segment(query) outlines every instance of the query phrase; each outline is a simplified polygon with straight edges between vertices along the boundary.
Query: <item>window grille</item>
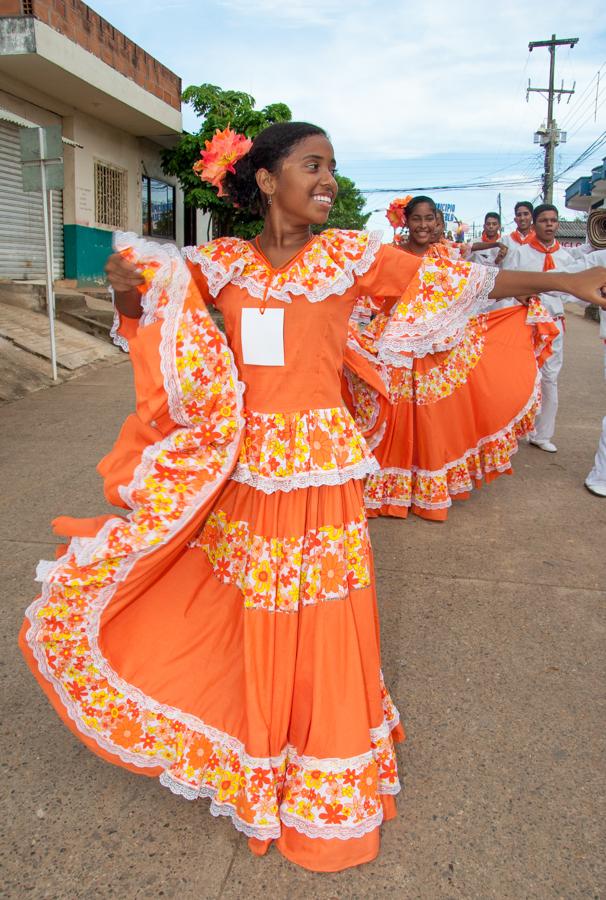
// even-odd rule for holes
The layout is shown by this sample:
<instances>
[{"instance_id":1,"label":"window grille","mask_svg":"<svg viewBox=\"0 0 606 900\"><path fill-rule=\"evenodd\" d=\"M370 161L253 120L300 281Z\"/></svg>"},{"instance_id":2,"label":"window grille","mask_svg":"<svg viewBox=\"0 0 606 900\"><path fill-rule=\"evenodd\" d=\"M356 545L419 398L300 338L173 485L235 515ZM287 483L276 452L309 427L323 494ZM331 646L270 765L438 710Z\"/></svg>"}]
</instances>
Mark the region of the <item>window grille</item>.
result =
<instances>
[{"instance_id":1,"label":"window grille","mask_svg":"<svg viewBox=\"0 0 606 900\"><path fill-rule=\"evenodd\" d=\"M34 11L33 7L34 5L33 0L22 0L22 15L27 16L34 16Z\"/></svg>"},{"instance_id":2,"label":"window grille","mask_svg":"<svg viewBox=\"0 0 606 900\"><path fill-rule=\"evenodd\" d=\"M120 168L106 163L95 161L95 217L97 225L105 225L110 227L127 229L127 171Z\"/></svg>"}]
</instances>

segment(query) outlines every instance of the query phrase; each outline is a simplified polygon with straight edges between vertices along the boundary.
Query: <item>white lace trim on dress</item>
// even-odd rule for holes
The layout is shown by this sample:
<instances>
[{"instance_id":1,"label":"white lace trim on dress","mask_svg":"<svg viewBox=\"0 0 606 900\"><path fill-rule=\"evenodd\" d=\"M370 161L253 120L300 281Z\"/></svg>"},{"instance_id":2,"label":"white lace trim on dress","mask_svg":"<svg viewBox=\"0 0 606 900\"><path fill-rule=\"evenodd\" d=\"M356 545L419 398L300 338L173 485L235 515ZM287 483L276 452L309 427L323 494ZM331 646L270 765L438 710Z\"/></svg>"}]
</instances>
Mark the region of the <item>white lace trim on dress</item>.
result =
<instances>
[{"instance_id":1,"label":"white lace trim on dress","mask_svg":"<svg viewBox=\"0 0 606 900\"><path fill-rule=\"evenodd\" d=\"M247 241L242 241L242 256L227 266L218 259L213 259L202 251L200 247L186 247L181 251L185 257L199 266L207 281L210 294L214 297L230 282L248 292L251 296L261 299L272 298L285 303L290 303L293 296L304 296L307 301L313 303L320 302L333 295L343 295L354 283L355 277L365 274L371 266L382 243L382 231L362 232L366 237L366 245L359 259L349 259L324 283L312 288L308 282L285 279L278 287L274 283L282 272L274 272L265 265ZM267 272L267 280L262 280L255 274L246 275L245 270L251 258ZM318 246L315 241L302 257L296 260L287 271L297 270L298 266L313 247ZM323 249L332 268L337 266L335 260L331 258L328 249ZM324 241L324 248L330 248L330 236L325 236ZM318 235L317 241L323 244L323 235Z\"/></svg>"},{"instance_id":2,"label":"white lace trim on dress","mask_svg":"<svg viewBox=\"0 0 606 900\"><path fill-rule=\"evenodd\" d=\"M232 480L241 483L246 484L266 494L271 494L279 491L288 493L294 490L312 487L341 485L351 480L363 479L369 475L379 471L380 467L375 458L370 457L354 466L325 472L318 471L298 473L280 478L261 475L257 472L253 472L245 465L238 463L231 476Z\"/></svg>"}]
</instances>

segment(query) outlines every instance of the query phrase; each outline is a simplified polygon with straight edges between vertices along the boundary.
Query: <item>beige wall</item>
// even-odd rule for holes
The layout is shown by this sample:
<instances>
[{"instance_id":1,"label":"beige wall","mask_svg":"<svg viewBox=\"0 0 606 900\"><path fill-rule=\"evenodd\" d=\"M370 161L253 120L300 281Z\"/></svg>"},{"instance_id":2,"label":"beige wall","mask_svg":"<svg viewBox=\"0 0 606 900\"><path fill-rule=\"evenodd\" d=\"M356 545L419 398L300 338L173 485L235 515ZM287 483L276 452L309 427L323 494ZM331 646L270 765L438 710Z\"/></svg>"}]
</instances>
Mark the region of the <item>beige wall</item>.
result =
<instances>
[{"instance_id":1,"label":"beige wall","mask_svg":"<svg viewBox=\"0 0 606 900\"><path fill-rule=\"evenodd\" d=\"M148 139L134 136L111 126L73 108L52 101L53 110L49 109L51 99L1 74L0 79L0 107L40 125L63 124L62 135L82 145L82 150L64 145L65 183L63 198L65 224L77 224L90 227L106 228L95 221L94 186L94 160L110 163L127 171L127 214L126 229L141 234L141 177L144 173L176 185L176 241L181 246L183 242L183 198L175 178L163 175L160 162L161 147Z\"/></svg>"},{"instance_id":2,"label":"beige wall","mask_svg":"<svg viewBox=\"0 0 606 900\"><path fill-rule=\"evenodd\" d=\"M127 171L127 214L126 229L140 234L142 225L141 212L141 178L144 173L177 186L176 179L163 175L160 162L161 148L147 139L135 137L79 112L75 112L73 116L64 118L64 135L82 145L83 149L73 150L65 155L73 157L73 189L65 198L65 221L85 226L103 228L95 219L94 174L95 161L109 163ZM181 244L183 239L183 206L181 190L177 190L176 209L177 243Z\"/></svg>"},{"instance_id":3,"label":"beige wall","mask_svg":"<svg viewBox=\"0 0 606 900\"><path fill-rule=\"evenodd\" d=\"M11 90L19 84L0 76L0 107L23 118L43 126L61 124L61 116L49 109L31 102L24 98L15 95Z\"/></svg>"}]
</instances>

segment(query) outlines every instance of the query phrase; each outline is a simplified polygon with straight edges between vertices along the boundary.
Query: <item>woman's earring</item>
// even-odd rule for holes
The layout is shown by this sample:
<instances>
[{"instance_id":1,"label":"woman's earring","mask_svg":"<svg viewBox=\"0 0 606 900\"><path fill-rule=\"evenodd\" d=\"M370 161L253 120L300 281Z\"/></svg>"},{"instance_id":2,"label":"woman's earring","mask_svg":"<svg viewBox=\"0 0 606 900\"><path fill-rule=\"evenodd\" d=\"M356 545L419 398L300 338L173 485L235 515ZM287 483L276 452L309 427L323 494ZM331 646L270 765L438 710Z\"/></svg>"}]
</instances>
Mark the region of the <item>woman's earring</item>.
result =
<instances>
[{"instance_id":1,"label":"woman's earring","mask_svg":"<svg viewBox=\"0 0 606 900\"><path fill-rule=\"evenodd\" d=\"M267 195L267 202L268 206L271 206L273 201L272 200L272 195Z\"/></svg>"}]
</instances>

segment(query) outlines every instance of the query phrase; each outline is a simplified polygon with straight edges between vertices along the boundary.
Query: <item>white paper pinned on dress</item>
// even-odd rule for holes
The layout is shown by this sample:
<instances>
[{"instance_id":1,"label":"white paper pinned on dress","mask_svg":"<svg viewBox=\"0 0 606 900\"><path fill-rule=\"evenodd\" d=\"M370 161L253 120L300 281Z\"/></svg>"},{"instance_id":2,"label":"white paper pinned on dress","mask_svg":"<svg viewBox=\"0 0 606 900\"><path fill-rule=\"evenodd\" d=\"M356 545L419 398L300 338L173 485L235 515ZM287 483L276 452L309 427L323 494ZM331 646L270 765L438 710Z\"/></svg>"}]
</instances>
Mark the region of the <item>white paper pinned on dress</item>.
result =
<instances>
[{"instance_id":1,"label":"white paper pinned on dress","mask_svg":"<svg viewBox=\"0 0 606 900\"><path fill-rule=\"evenodd\" d=\"M243 308L241 312L241 339L243 362L248 365L277 366L284 366L284 309L275 308L265 309L262 313L259 308Z\"/></svg>"}]
</instances>

